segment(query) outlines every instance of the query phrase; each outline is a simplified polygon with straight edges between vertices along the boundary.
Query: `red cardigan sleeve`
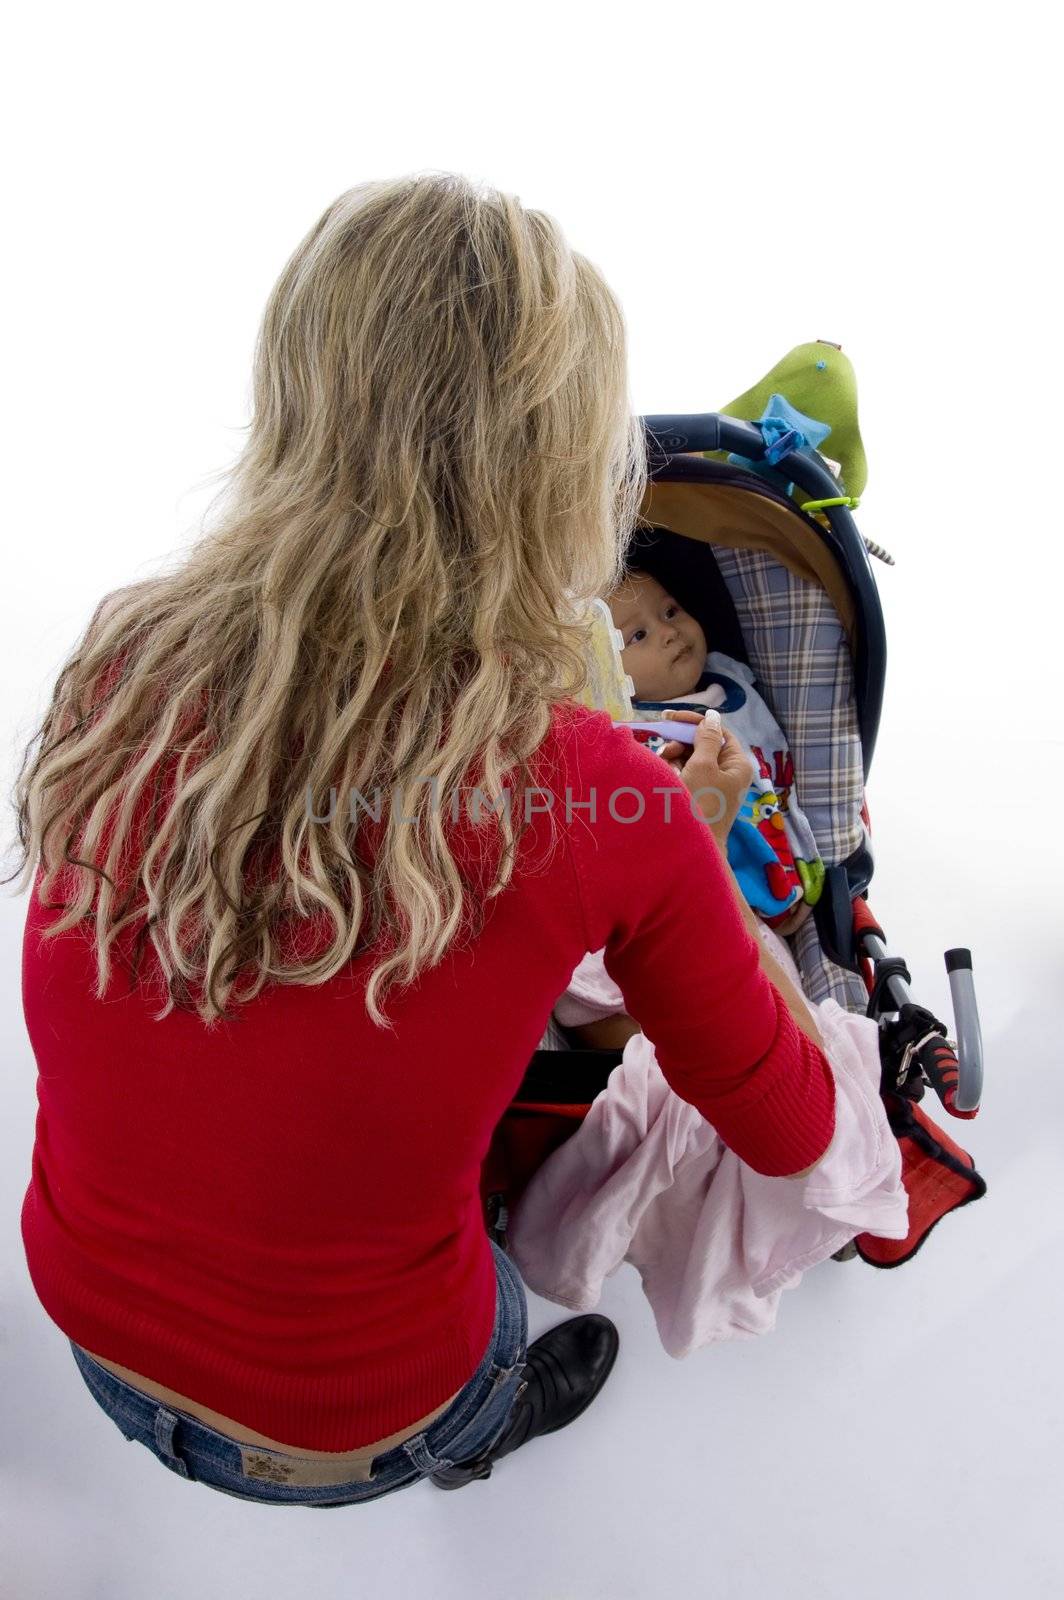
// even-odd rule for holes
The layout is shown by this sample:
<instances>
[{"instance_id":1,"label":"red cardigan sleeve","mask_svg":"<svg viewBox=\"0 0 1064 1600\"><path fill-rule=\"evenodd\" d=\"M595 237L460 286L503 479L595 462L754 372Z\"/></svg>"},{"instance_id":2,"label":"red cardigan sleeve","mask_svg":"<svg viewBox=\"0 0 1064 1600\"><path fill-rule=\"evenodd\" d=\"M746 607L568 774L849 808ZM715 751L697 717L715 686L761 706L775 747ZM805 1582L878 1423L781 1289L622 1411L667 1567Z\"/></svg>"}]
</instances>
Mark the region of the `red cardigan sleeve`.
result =
<instances>
[{"instance_id":1,"label":"red cardigan sleeve","mask_svg":"<svg viewBox=\"0 0 1064 1600\"><path fill-rule=\"evenodd\" d=\"M797 1027L778 992L761 970L758 945L741 918L719 849L678 776L661 759L640 745L628 729L614 727L605 713L574 711L563 727L565 785L561 819L575 875L589 950L605 949L605 968L622 992L626 1006L654 1046L660 1070L676 1093L700 1110L728 1146L757 1172L780 1177L803 1169L823 1156L834 1133L835 1075L822 1051Z\"/></svg>"}]
</instances>

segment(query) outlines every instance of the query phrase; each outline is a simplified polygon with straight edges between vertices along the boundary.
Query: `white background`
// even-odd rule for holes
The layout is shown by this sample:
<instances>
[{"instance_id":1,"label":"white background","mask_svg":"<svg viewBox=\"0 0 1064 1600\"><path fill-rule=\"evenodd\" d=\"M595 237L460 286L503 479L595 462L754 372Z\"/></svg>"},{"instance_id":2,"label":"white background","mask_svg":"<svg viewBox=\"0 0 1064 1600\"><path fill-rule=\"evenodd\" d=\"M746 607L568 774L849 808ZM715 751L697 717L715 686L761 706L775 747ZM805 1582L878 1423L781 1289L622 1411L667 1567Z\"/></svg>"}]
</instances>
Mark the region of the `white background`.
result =
<instances>
[{"instance_id":1,"label":"white background","mask_svg":"<svg viewBox=\"0 0 1064 1600\"><path fill-rule=\"evenodd\" d=\"M889 663L881 737L867 790L878 865L870 899L925 1004L949 1015L943 949L973 948L988 1070L981 1116L948 1126L988 1179L987 1198L945 1219L912 1262L892 1273L826 1261L784 1298L774 1334L670 1360L630 1267L610 1279L600 1307L621 1329L619 1363L592 1410L564 1433L534 1442L457 1496L419 1487L321 1520L242 1503L170 1475L99 1413L28 1281L17 1221L33 1148L34 1072L17 986L25 894L0 900L7 1100L0 1200L5 1594L24 1600L170 1600L231 1595L519 1600L649 1600L658 1596L785 1597L789 1600L1060 1593L1064 1568L1055 1532L1061 1450L1062 969L1060 576L1059 93L1046 8L1030 5L525 6L252 8L223 3L179 8L55 7L9 24L2 135L5 153L4 624L1 634L5 787L63 660L102 594L147 572L196 531L207 476L231 460L246 422L251 349L266 296L290 251L335 195L361 179L442 168L489 181L552 213L619 292L630 328L632 403L637 412L713 410L747 387L797 342L838 341L856 365L870 474L858 524L898 559L876 570L887 618ZM567 1313L530 1295L530 1338Z\"/></svg>"}]
</instances>

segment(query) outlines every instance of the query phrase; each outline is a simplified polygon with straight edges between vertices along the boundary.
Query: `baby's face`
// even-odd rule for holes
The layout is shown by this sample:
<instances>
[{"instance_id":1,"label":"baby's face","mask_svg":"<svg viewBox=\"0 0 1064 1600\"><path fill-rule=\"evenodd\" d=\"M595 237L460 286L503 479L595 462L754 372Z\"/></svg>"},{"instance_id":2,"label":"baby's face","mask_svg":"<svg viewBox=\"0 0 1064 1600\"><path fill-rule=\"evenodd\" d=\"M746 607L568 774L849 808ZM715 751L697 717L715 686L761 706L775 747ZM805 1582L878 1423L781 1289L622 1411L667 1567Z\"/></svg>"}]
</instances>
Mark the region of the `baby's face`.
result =
<instances>
[{"instance_id":1,"label":"baby's face","mask_svg":"<svg viewBox=\"0 0 1064 1600\"><path fill-rule=\"evenodd\" d=\"M704 667L707 650L705 635L696 620L682 609L655 579L646 574L633 574L607 598L613 621L623 637L622 663L626 673L633 679L636 700L672 700L693 690Z\"/></svg>"}]
</instances>

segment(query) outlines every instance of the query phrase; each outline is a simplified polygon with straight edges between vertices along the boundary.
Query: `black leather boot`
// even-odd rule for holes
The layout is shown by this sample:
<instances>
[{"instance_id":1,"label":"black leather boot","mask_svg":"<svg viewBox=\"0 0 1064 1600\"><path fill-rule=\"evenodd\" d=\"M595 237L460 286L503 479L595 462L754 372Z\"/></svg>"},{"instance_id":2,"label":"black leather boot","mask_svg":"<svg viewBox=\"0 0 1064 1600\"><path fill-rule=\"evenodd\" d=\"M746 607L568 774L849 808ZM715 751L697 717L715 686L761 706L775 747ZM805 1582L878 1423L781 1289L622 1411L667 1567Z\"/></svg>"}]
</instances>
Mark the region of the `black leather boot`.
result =
<instances>
[{"instance_id":1,"label":"black leather boot","mask_svg":"<svg viewBox=\"0 0 1064 1600\"><path fill-rule=\"evenodd\" d=\"M616 1327L607 1317L592 1312L570 1319L545 1332L528 1347L520 1384L508 1422L495 1444L477 1458L431 1474L431 1483L442 1489L457 1489L476 1478L490 1477L493 1463L538 1435L555 1432L571 1423L587 1409L612 1370L620 1343Z\"/></svg>"}]
</instances>

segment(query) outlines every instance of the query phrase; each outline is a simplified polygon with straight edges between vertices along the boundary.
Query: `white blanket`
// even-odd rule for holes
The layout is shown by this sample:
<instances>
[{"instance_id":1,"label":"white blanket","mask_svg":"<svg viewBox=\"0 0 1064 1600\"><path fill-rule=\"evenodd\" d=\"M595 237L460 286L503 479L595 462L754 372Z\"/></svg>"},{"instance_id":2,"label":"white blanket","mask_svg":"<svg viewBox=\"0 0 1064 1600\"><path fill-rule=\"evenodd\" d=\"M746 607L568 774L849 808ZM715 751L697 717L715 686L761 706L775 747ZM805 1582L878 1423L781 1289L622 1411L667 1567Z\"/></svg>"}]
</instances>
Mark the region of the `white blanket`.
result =
<instances>
[{"instance_id":1,"label":"white blanket","mask_svg":"<svg viewBox=\"0 0 1064 1600\"><path fill-rule=\"evenodd\" d=\"M830 1148L812 1173L798 1181L759 1175L724 1145L704 1116L669 1087L646 1037L636 1033L578 1130L542 1164L515 1208L509 1225L509 1251L530 1290L577 1313L597 1307L604 1280L628 1260L638 1269L665 1351L679 1360L703 1345L772 1331L782 1290L796 1286L805 1272L861 1232L901 1240L908 1231L908 1198L901 1181L901 1155L879 1095L880 1070L877 1024L826 999L813 1008L836 1079L836 1129ZM584 957L554 1014L568 1026L624 1010L623 998L604 970L601 951ZM798 984L791 953L764 925L759 933Z\"/></svg>"}]
</instances>

